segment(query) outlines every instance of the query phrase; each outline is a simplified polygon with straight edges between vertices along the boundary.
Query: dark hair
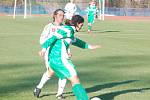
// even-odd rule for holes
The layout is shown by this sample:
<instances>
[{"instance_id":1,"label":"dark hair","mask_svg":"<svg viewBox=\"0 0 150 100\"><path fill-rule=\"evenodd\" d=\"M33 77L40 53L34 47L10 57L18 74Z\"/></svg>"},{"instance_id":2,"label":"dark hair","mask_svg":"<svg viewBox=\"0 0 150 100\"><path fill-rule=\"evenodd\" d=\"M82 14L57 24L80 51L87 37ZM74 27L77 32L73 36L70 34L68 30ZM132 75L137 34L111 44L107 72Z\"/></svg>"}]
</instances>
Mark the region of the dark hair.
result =
<instances>
[{"instance_id":1,"label":"dark hair","mask_svg":"<svg viewBox=\"0 0 150 100\"><path fill-rule=\"evenodd\" d=\"M82 16L78 15L74 15L71 20L68 20L64 23L67 25L71 26L75 26L76 28L77 24L84 23L84 18Z\"/></svg>"},{"instance_id":2,"label":"dark hair","mask_svg":"<svg viewBox=\"0 0 150 100\"><path fill-rule=\"evenodd\" d=\"M53 14L53 21L55 21L55 17L58 13L59 11L63 11L61 12L65 13L64 10L60 9L56 9Z\"/></svg>"}]
</instances>

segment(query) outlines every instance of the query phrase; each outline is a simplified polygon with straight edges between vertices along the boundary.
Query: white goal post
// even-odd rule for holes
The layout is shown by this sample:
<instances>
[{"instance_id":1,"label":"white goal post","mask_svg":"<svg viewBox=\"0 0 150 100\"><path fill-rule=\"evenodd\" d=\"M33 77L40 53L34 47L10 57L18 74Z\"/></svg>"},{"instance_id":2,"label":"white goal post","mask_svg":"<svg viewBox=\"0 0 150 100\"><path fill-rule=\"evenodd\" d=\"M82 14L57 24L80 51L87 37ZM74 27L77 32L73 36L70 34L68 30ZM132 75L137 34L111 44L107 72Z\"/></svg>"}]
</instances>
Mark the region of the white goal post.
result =
<instances>
[{"instance_id":1,"label":"white goal post","mask_svg":"<svg viewBox=\"0 0 150 100\"><path fill-rule=\"evenodd\" d=\"M27 0L24 0L24 2L22 2L24 5L24 19L28 18L27 17ZM14 4L14 8L13 17L15 20L16 14L17 2L17 0L15 0ZM28 0L29 1L30 11L30 15L31 13L31 2L32 1Z\"/></svg>"},{"instance_id":2,"label":"white goal post","mask_svg":"<svg viewBox=\"0 0 150 100\"><path fill-rule=\"evenodd\" d=\"M99 18L100 20L104 20L105 14L105 0L99 0Z\"/></svg>"}]
</instances>

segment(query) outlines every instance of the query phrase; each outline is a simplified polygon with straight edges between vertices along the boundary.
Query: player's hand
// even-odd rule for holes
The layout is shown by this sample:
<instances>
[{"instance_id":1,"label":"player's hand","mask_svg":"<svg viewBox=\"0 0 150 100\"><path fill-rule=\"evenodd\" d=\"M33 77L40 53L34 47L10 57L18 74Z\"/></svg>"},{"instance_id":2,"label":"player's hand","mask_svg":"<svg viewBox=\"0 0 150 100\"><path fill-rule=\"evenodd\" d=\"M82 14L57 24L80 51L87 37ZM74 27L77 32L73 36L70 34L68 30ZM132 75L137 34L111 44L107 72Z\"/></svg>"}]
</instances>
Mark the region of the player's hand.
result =
<instances>
[{"instance_id":1,"label":"player's hand","mask_svg":"<svg viewBox=\"0 0 150 100\"><path fill-rule=\"evenodd\" d=\"M43 50L39 51L39 56L43 58L44 58L46 51L46 49L41 49Z\"/></svg>"},{"instance_id":2,"label":"player's hand","mask_svg":"<svg viewBox=\"0 0 150 100\"><path fill-rule=\"evenodd\" d=\"M101 48L101 46L99 45L91 45L90 49L94 49Z\"/></svg>"},{"instance_id":3,"label":"player's hand","mask_svg":"<svg viewBox=\"0 0 150 100\"><path fill-rule=\"evenodd\" d=\"M71 58L72 56L72 54L70 53L68 53L68 57Z\"/></svg>"}]
</instances>

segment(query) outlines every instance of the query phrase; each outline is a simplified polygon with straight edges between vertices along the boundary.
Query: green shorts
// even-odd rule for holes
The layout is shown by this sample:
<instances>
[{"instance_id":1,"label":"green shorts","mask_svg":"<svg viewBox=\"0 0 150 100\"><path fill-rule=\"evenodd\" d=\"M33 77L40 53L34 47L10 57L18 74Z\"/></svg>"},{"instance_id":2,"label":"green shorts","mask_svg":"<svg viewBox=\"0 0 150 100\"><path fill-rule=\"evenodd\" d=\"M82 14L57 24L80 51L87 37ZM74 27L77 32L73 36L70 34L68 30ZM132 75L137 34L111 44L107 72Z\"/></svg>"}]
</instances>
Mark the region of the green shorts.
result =
<instances>
[{"instance_id":1,"label":"green shorts","mask_svg":"<svg viewBox=\"0 0 150 100\"><path fill-rule=\"evenodd\" d=\"M58 77L62 79L69 78L73 76L76 76L77 74L75 67L72 63L72 61L67 59L63 59L59 58L61 59L57 58L57 62L55 58L55 60L53 59L51 59L49 63L54 72L57 76Z\"/></svg>"},{"instance_id":2,"label":"green shorts","mask_svg":"<svg viewBox=\"0 0 150 100\"><path fill-rule=\"evenodd\" d=\"M92 23L93 25L95 17L94 15L93 15L88 15L88 23Z\"/></svg>"}]
</instances>

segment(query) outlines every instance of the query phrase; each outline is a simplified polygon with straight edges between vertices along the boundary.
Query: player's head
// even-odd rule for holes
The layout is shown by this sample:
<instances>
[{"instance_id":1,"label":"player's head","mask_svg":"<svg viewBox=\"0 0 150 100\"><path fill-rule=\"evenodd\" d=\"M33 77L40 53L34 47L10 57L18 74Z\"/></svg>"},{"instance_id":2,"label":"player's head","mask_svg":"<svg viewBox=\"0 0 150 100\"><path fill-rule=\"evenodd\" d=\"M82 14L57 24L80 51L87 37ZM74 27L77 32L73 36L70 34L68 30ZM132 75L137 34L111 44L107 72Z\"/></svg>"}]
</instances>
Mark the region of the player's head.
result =
<instances>
[{"instance_id":1,"label":"player's head","mask_svg":"<svg viewBox=\"0 0 150 100\"><path fill-rule=\"evenodd\" d=\"M82 16L78 15L75 15L71 18L73 19L64 24L68 25L73 26L75 27L77 32L82 28L84 22L84 18Z\"/></svg>"},{"instance_id":2,"label":"player's head","mask_svg":"<svg viewBox=\"0 0 150 100\"><path fill-rule=\"evenodd\" d=\"M93 1L89 2L90 7L91 6L95 6L97 4L96 0L91 0Z\"/></svg>"},{"instance_id":3,"label":"player's head","mask_svg":"<svg viewBox=\"0 0 150 100\"><path fill-rule=\"evenodd\" d=\"M53 16L53 22L56 22L61 24L63 22L64 18L64 16L65 12L61 9L58 9L54 11Z\"/></svg>"},{"instance_id":4,"label":"player's head","mask_svg":"<svg viewBox=\"0 0 150 100\"><path fill-rule=\"evenodd\" d=\"M74 3L74 0L70 0L71 3Z\"/></svg>"}]
</instances>

